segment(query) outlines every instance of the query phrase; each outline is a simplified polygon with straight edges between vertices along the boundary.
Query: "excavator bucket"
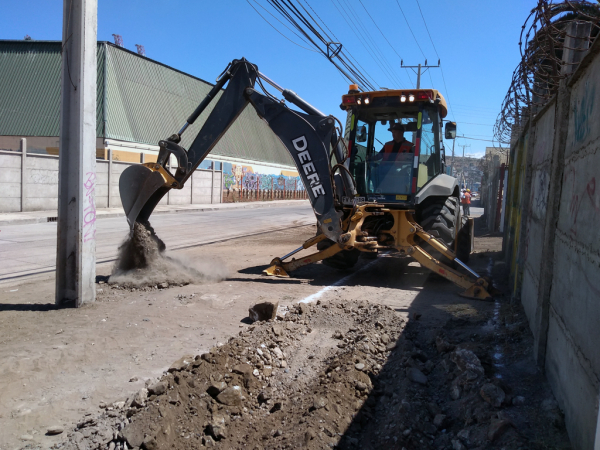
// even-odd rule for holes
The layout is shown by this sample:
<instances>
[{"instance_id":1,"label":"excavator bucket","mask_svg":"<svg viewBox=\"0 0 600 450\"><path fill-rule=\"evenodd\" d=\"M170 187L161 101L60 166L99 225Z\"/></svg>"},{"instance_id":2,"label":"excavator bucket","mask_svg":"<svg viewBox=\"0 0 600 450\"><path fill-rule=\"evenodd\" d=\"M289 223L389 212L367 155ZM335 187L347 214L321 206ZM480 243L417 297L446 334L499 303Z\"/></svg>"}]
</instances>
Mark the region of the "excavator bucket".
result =
<instances>
[{"instance_id":1,"label":"excavator bucket","mask_svg":"<svg viewBox=\"0 0 600 450\"><path fill-rule=\"evenodd\" d=\"M122 205L131 230L136 221L145 221L148 217L160 199L164 194L160 195L160 191L165 185L166 181L164 176L154 163L150 163L131 166L124 170L121 175L119 181L119 188ZM144 217L140 219L140 212L145 211ZM158 195L161 196L155 201Z\"/></svg>"}]
</instances>

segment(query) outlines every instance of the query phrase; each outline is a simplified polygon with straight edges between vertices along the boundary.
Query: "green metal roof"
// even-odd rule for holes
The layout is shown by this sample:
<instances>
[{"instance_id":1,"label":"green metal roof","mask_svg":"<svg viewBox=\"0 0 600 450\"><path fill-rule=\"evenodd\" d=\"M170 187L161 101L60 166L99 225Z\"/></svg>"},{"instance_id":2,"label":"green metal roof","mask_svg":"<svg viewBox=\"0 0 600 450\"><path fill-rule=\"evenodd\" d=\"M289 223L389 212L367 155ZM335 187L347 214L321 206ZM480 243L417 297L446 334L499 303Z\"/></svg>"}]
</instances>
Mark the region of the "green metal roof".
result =
<instances>
[{"instance_id":1,"label":"green metal roof","mask_svg":"<svg viewBox=\"0 0 600 450\"><path fill-rule=\"evenodd\" d=\"M107 42L99 42L97 54L98 67L97 98L97 137L154 145L180 129L189 115L212 87L210 83ZM61 41L0 41L0 135L25 136L59 136ZM244 111L213 150L212 154L287 165L293 165L293 161L282 144L266 124L255 113L251 107ZM208 108L183 136L183 146L188 148L213 108Z\"/></svg>"}]
</instances>

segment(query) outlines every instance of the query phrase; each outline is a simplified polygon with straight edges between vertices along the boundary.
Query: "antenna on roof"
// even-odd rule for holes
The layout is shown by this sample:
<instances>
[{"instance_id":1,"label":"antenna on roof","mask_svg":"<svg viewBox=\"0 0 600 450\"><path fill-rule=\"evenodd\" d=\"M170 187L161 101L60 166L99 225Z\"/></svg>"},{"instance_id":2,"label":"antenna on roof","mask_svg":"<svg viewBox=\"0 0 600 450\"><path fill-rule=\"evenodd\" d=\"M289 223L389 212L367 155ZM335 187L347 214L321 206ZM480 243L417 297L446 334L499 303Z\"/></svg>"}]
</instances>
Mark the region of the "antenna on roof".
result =
<instances>
[{"instance_id":1,"label":"antenna on roof","mask_svg":"<svg viewBox=\"0 0 600 450\"><path fill-rule=\"evenodd\" d=\"M31 35L30 37L27 33L24 38L24 40L32 40Z\"/></svg>"},{"instance_id":2,"label":"antenna on roof","mask_svg":"<svg viewBox=\"0 0 600 450\"><path fill-rule=\"evenodd\" d=\"M135 45L137 49L137 53L142 56L146 56L145 48L144 46L139 44L135 44Z\"/></svg>"},{"instance_id":3,"label":"antenna on roof","mask_svg":"<svg viewBox=\"0 0 600 450\"><path fill-rule=\"evenodd\" d=\"M113 38L114 38L114 42L117 46L122 47L123 47L123 39L121 35L117 34L112 34Z\"/></svg>"}]
</instances>

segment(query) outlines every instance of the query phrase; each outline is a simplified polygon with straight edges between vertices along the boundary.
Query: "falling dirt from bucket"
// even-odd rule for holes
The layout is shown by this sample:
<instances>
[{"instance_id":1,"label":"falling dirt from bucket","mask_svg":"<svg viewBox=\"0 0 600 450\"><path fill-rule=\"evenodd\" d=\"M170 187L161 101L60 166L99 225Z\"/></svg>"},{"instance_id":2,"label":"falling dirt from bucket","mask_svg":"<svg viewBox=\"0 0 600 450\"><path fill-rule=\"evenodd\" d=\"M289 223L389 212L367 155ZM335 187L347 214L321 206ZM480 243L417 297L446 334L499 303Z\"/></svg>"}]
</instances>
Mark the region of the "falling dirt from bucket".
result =
<instances>
[{"instance_id":1,"label":"falling dirt from bucket","mask_svg":"<svg viewBox=\"0 0 600 450\"><path fill-rule=\"evenodd\" d=\"M152 286L163 283L174 284L184 284L220 281L228 276L229 271L221 261L189 262L165 253L166 247L162 240L158 237L149 222L141 223L136 222L132 234L119 246L119 257L108 280L109 284L117 284L127 287L133 287Z\"/></svg>"}]
</instances>

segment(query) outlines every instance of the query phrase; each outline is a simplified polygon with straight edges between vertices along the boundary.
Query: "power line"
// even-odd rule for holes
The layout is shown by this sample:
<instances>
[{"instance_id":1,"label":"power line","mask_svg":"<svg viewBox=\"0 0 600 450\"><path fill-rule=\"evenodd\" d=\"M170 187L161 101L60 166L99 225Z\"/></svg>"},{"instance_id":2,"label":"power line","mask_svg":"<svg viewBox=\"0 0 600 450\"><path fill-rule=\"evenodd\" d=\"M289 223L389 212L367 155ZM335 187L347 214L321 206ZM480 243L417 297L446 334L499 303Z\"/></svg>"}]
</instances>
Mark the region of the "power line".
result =
<instances>
[{"instance_id":1,"label":"power line","mask_svg":"<svg viewBox=\"0 0 600 450\"><path fill-rule=\"evenodd\" d=\"M424 58L426 58L426 57L416 38L416 37L402 9L398 0L396 0L396 2L401 12L410 31L416 43Z\"/></svg>"},{"instance_id":2,"label":"power line","mask_svg":"<svg viewBox=\"0 0 600 450\"><path fill-rule=\"evenodd\" d=\"M395 82L391 79L394 78L387 73L387 69L383 66L383 62L379 58L379 56L372 50L374 49L369 49L369 44L366 40L362 34L361 30L356 27L351 23L351 19L347 19L344 10L340 2L339 8L335 1L337 0L330 0L338 12L361 43L369 53L370 55L383 72L387 75L391 82ZM361 33L360 37L358 33Z\"/></svg>"},{"instance_id":3,"label":"power line","mask_svg":"<svg viewBox=\"0 0 600 450\"><path fill-rule=\"evenodd\" d=\"M318 53L317 51L310 49L299 44L295 42L288 37L283 34L260 13L250 2L250 0L246 0L249 5L256 11L258 15L278 33L286 39L295 45L311 52ZM288 29L290 29L275 17L267 10L258 3L256 4L272 16ZM303 38L297 35L292 29L289 30L301 39Z\"/></svg>"},{"instance_id":4,"label":"power line","mask_svg":"<svg viewBox=\"0 0 600 450\"><path fill-rule=\"evenodd\" d=\"M432 38L428 28L419 3L419 0L416 0L417 5L421 16L425 26L426 30L428 34L433 47L437 57L440 59L439 55L435 46Z\"/></svg>"},{"instance_id":5,"label":"power line","mask_svg":"<svg viewBox=\"0 0 600 450\"><path fill-rule=\"evenodd\" d=\"M375 41L368 30L363 23L361 15L357 13L352 5L348 0L344 0L350 11L357 19L357 22L362 29L363 29L364 33L371 42L374 48L379 54L384 65L390 70L387 72L392 74L392 78L395 78L396 82L401 87L402 83L398 77L392 66L387 59L381 50L379 46ZM341 2L341 0L337 0Z\"/></svg>"},{"instance_id":6,"label":"power line","mask_svg":"<svg viewBox=\"0 0 600 450\"><path fill-rule=\"evenodd\" d=\"M466 139L473 140L488 142L497 142L497 140L492 140L478 139L469 137L461 136L457 136L456 138Z\"/></svg>"},{"instance_id":7,"label":"power line","mask_svg":"<svg viewBox=\"0 0 600 450\"><path fill-rule=\"evenodd\" d=\"M326 23L314 9L307 0L303 0L313 13L334 38L338 43L340 40L327 25ZM343 47L342 52L344 55L347 51L349 57L361 68L366 75L374 84L378 84L374 80L372 76L364 69L360 63L352 54L348 49L344 48ZM327 35L321 26L319 26L317 21L315 20L320 29ZM310 15L310 13L306 12Z\"/></svg>"},{"instance_id":8,"label":"power line","mask_svg":"<svg viewBox=\"0 0 600 450\"><path fill-rule=\"evenodd\" d=\"M365 6L362 0L359 0L363 8L382 36L386 41L388 44L400 59L402 59L401 55L400 55L392 45L373 18ZM414 85L415 84L412 80L407 72L403 72L408 76L410 83Z\"/></svg>"},{"instance_id":9,"label":"power line","mask_svg":"<svg viewBox=\"0 0 600 450\"><path fill-rule=\"evenodd\" d=\"M341 50L332 52L335 54L330 54L331 44L338 44L338 49L341 44L333 41L325 34L329 39L325 39L312 22L306 18L304 14L293 4L291 0L267 0L267 2L293 26L297 30L325 57L350 81L367 87L372 90L375 90L371 83L352 62L348 61ZM317 41L318 41L326 47L327 51L322 48ZM317 21L309 14L313 22ZM333 59L337 57L339 64ZM320 28L317 22L316 26Z\"/></svg>"},{"instance_id":10,"label":"power line","mask_svg":"<svg viewBox=\"0 0 600 450\"><path fill-rule=\"evenodd\" d=\"M416 0L417 5L424 24L432 45L435 52L439 60L441 59L438 53L429 30L420 5L419 0ZM448 101L448 105L453 118L454 119L456 118L449 97L449 91L446 84L443 68L440 63L440 68L444 85L446 96ZM399 3L398 4L400 7Z\"/></svg>"}]
</instances>

